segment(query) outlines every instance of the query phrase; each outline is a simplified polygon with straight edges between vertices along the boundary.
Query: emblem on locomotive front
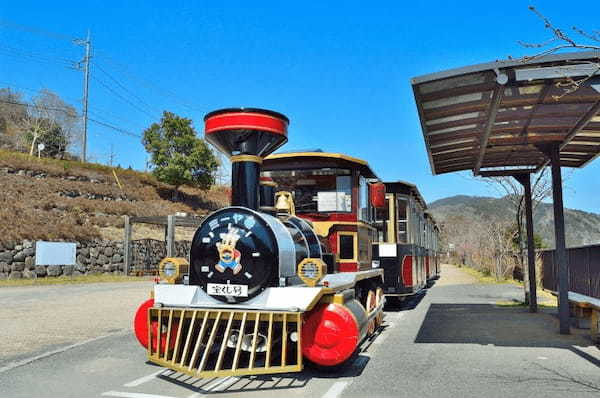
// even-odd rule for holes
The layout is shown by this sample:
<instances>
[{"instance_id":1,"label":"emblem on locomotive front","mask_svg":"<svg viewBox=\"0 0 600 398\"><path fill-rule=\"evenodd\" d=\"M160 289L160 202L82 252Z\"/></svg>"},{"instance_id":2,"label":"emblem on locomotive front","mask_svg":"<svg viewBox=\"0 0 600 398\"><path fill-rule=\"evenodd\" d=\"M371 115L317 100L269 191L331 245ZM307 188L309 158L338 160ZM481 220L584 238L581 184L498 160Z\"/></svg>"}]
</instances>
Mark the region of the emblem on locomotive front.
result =
<instances>
[{"instance_id":1,"label":"emblem on locomotive front","mask_svg":"<svg viewBox=\"0 0 600 398\"><path fill-rule=\"evenodd\" d=\"M228 268L232 269L234 275L239 273L242 269L241 261L241 255L240 251L236 249L236 244L240 237L238 233L238 229L230 227L227 233L220 234L221 242L217 242L216 245L219 255L219 262L214 266L218 271L222 273Z\"/></svg>"}]
</instances>

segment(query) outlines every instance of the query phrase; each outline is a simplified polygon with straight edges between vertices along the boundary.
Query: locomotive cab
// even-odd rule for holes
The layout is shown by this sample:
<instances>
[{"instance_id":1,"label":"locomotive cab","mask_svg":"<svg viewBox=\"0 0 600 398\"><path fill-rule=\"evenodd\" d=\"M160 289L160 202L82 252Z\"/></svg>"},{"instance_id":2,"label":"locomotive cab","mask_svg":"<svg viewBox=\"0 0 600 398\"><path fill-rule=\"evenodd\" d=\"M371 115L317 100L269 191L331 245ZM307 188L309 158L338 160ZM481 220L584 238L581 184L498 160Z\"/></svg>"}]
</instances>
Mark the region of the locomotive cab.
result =
<instances>
[{"instance_id":1,"label":"locomotive cab","mask_svg":"<svg viewBox=\"0 0 600 398\"><path fill-rule=\"evenodd\" d=\"M376 241L377 233L374 216L375 210L372 192L380 182L366 161L337 153L327 153L320 151L294 152L269 155L263 163L262 176L273 181L279 191L290 192L294 201L295 215L309 221L319 236L324 246L329 248L335 255L335 260L328 272L355 272L373 269L372 254L372 243Z\"/></svg>"}]
</instances>

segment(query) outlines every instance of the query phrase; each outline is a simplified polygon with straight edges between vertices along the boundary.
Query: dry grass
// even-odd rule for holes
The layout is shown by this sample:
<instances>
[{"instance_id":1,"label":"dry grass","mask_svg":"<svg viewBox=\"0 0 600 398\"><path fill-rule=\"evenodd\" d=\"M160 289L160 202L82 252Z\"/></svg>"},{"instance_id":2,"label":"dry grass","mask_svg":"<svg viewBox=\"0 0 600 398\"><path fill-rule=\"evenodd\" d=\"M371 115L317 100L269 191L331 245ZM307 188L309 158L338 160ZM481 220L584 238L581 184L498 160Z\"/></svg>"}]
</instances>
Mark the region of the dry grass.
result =
<instances>
[{"instance_id":1,"label":"dry grass","mask_svg":"<svg viewBox=\"0 0 600 398\"><path fill-rule=\"evenodd\" d=\"M154 277L142 277L118 275L106 274L100 274L96 275L68 276L62 276L51 278L27 279L5 280L0 280L0 287L25 286L67 284L77 284L117 282L146 282L151 281Z\"/></svg>"},{"instance_id":2,"label":"dry grass","mask_svg":"<svg viewBox=\"0 0 600 398\"><path fill-rule=\"evenodd\" d=\"M494 277L490 275L487 275L476 269L466 266L460 266L461 270L474 277L482 284L506 284L508 283L520 285L522 284L520 282L513 279L504 279L498 280Z\"/></svg>"},{"instance_id":3,"label":"dry grass","mask_svg":"<svg viewBox=\"0 0 600 398\"><path fill-rule=\"evenodd\" d=\"M116 169L101 165L49 159L36 159L20 153L0 151L0 168L22 169L46 173L47 178L35 178L21 175L0 173L0 242L13 240L32 239L58 240L63 239L86 240L103 237L119 235L118 239L122 239L122 216L162 216L179 212L201 215L224 205L227 198L227 188L219 187L206 191L188 187L182 187L179 201L173 202L173 187L159 182L151 175L130 170ZM112 201L94 200L81 197L71 198L58 195L67 191L75 191L84 194L94 194L113 198L126 197L127 201ZM67 176L85 177L99 182L65 180ZM113 176L113 169L117 174L123 188L119 188Z\"/></svg>"},{"instance_id":4,"label":"dry grass","mask_svg":"<svg viewBox=\"0 0 600 398\"><path fill-rule=\"evenodd\" d=\"M522 308L528 307L528 304L522 301L516 300L513 300L509 301L498 301L494 304L499 307L524 307ZM546 301L544 302L538 302L537 306L540 308L557 308L557 302Z\"/></svg>"}]
</instances>

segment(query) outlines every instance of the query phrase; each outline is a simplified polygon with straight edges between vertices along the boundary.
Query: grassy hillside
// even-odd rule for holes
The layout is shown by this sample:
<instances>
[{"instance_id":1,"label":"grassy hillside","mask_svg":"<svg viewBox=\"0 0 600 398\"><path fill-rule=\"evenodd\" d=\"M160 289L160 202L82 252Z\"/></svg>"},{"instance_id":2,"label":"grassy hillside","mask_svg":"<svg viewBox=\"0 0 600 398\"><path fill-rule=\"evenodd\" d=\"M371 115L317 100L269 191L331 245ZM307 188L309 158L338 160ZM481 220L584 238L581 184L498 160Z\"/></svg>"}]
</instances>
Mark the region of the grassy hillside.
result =
<instances>
[{"instance_id":1,"label":"grassy hillside","mask_svg":"<svg viewBox=\"0 0 600 398\"><path fill-rule=\"evenodd\" d=\"M438 220L443 221L453 214L472 215L481 219L504 219L512 223L515 216L515 211L507 198L495 198L458 195L435 201L428 206ZM565 209L565 222L567 245L572 247L592 244L600 242L600 215L572 209ZM541 203L537 208L534 214L534 231L542 236L546 245L554 247L553 211L552 204Z\"/></svg>"},{"instance_id":2,"label":"grassy hillside","mask_svg":"<svg viewBox=\"0 0 600 398\"><path fill-rule=\"evenodd\" d=\"M173 187L159 182L150 174L95 164L51 159L35 159L21 153L0 150L0 241L28 239L69 239L82 240L94 238L120 239L123 216L152 216L173 214L178 211L197 215L204 214L225 204L228 189L222 187L204 191L189 187L180 188L181 194L178 201L173 201Z\"/></svg>"}]
</instances>

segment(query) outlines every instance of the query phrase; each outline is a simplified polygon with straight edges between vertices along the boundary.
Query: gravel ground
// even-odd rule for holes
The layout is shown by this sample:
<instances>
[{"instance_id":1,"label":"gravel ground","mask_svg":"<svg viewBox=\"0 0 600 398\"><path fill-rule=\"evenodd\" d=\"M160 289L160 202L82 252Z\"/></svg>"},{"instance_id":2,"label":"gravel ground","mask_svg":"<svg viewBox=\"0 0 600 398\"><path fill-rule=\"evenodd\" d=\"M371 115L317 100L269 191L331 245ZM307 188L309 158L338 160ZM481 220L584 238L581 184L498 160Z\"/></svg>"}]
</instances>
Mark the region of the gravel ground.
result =
<instances>
[{"instance_id":1,"label":"gravel ground","mask_svg":"<svg viewBox=\"0 0 600 398\"><path fill-rule=\"evenodd\" d=\"M11 363L68 345L78 343L96 337L130 330L134 312L142 301L148 298L153 282L108 283L0 288L0 367Z\"/></svg>"}]
</instances>

